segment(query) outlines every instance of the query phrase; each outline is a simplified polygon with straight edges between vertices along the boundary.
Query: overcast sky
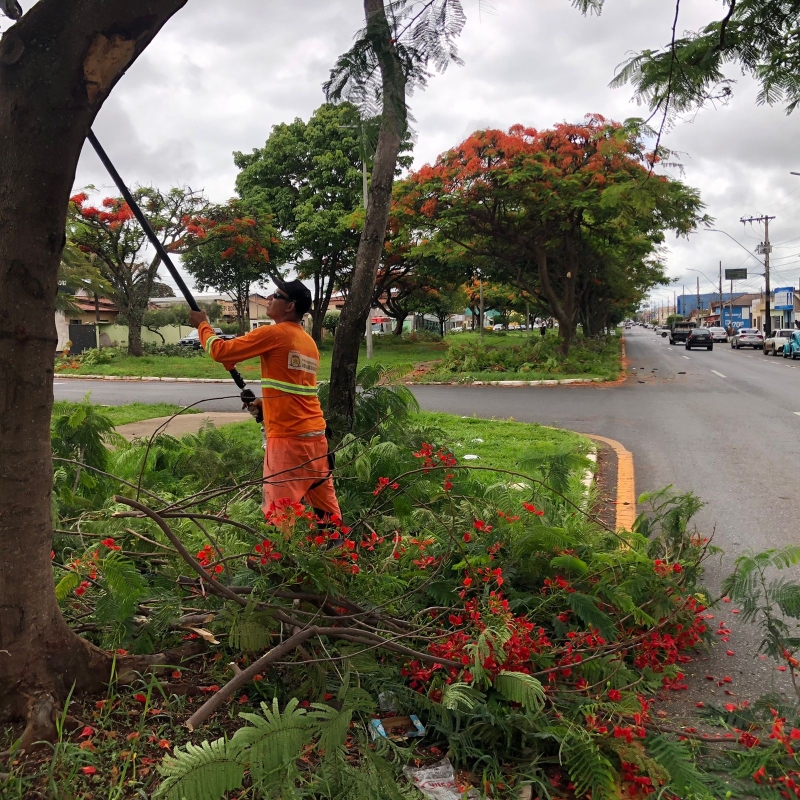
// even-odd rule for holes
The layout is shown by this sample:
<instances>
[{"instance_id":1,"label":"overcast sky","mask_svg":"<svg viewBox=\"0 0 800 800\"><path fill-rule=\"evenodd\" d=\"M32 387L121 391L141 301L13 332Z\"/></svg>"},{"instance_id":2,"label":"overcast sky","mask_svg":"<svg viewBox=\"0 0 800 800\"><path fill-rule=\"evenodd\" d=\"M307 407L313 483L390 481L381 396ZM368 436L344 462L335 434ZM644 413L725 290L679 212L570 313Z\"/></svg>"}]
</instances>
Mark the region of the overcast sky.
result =
<instances>
[{"instance_id":1,"label":"overcast sky","mask_svg":"<svg viewBox=\"0 0 800 800\"><path fill-rule=\"evenodd\" d=\"M117 85L93 128L125 179L131 184L186 185L204 190L212 200L222 202L233 196L236 172L231 153L262 146L274 124L307 117L324 101L321 86L337 56L350 46L354 33L362 24L363 2L356 0L189 0ZM418 135L414 166L421 166L481 127L507 128L516 123L541 128L596 112L615 120L647 114L632 101L630 88L608 89L616 67L631 52L668 43L675 6L668 0L607 0L602 16L583 17L567 0L492 0L494 11L479 11L478 0L463 0L469 20L459 44L464 66L452 66L409 100ZM683 181L698 189L715 223L752 251L763 238L763 229L739 223L741 216L776 215L770 227L774 267L772 286L797 285L800 275L800 177L789 176L790 170L800 171L797 114L787 118L782 108L756 107L754 84L733 72L738 81L733 101L725 108L709 108L676 125L663 140L684 165ZM688 242L669 239L668 272L678 283L660 295L693 283L699 269L715 281L720 259L725 267L747 266L752 279L741 289L760 289L759 264L722 233L695 233ZM682 0L679 31L695 29L720 15L719 0ZM76 187L92 184L114 190L88 145L79 164ZM701 275L701 290L713 288ZM0 31L11 23L2 18Z\"/></svg>"}]
</instances>

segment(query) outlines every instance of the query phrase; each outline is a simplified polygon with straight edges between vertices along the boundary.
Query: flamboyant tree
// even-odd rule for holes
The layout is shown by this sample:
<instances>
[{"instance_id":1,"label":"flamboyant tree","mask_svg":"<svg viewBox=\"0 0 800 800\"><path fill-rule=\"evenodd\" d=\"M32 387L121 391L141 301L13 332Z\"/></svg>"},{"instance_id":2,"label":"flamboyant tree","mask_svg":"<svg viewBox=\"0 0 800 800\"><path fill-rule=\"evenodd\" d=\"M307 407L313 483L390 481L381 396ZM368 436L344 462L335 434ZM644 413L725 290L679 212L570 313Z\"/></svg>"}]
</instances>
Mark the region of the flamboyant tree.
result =
<instances>
[{"instance_id":1,"label":"flamboyant tree","mask_svg":"<svg viewBox=\"0 0 800 800\"><path fill-rule=\"evenodd\" d=\"M409 177L399 193L399 201L418 214L419 224L434 234L454 242L476 256L483 257L491 277L542 297L559 323L563 352L567 352L580 318L581 285L585 275L584 263L591 255L601 272L607 260L597 257L609 245L631 254L633 241L640 244L639 257L656 253L668 229L685 235L702 221L700 199L694 190L664 176L651 174L636 125L609 123L599 116L590 116L581 124L561 124L543 132L517 125L507 132L482 130Z\"/></svg>"},{"instance_id":2,"label":"flamboyant tree","mask_svg":"<svg viewBox=\"0 0 800 800\"><path fill-rule=\"evenodd\" d=\"M161 257L150 249L148 239L125 201L118 197L106 197L99 206L92 204L86 191L72 196L69 204L68 227L70 237L82 251L93 255L98 268L111 287L110 297L124 315L129 328L128 354L142 356L142 318L156 289ZM134 198L147 215L153 229L166 250L176 252L193 246L186 241L187 225L190 219L205 212L208 204L202 195L189 189L174 188L166 193L152 187L140 187L133 192Z\"/></svg>"},{"instance_id":3,"label":"flamboyant tree","mask_svg":"<svg viewBox=\"0 0 800 800\"><path fill-rule=\"evenodd\" d=\"M113 656L87 643L67 626L56 603L50 554L53 534L51 514L52 468L50 426L53 397L53 358L56 345L55 306L60 259L65 240L66 216L78 159L91 124L115 84L185 0L39 0L0 39L0 356L0 534L4 577L0 582L0 719L29 718L22 744L54 736L55 707L70 691L101 690L111 675ZM119 668L143 668L143 659L121 659Z\"/></svg>"},{"instance_id":4,"label":"flamboyant tree","mask_svg":"<svg viewBox=\"0 0 800 800\"><path fill-rule=\"evenodd\" d=\"M186 222L186 234L179 245L188 249L182 262L201 291L211 288L228 295L235 304L239 333L245 333L251 285L281 275L271 260L271 253L279 244L270 216L264 210L239 200L231 200L227 204L210 208L201 216Z\"/></svg>"}]
</instances>

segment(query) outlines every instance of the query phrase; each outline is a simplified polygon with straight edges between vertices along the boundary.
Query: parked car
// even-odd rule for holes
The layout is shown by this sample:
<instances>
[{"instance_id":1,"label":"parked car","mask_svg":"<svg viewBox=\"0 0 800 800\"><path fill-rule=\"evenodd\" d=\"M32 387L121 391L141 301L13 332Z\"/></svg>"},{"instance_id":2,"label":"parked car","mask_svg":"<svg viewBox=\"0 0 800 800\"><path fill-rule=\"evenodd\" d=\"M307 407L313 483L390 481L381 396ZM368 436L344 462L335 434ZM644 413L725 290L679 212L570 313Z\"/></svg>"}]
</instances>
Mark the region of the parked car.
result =
<instances>
[{"instance_id":1,"label":"parked car","mask_svg":"<svg viewBox=\"0 0 800 800\"><path fill-rule=\"evenodd\" d=\"M200 349L201 347L198 331L194 329L189 334L178 341L179 345L192 348L193 349ZM226 340L234 339L236 337L231 334L224 334L220 328L213 328L214 332L220 338Z\"/></svg>"},{"instance_id":2,"label":"parked car","mask_svg":"<svg viewBox=\"0 0 800 800\"><path fill-rule=\"evenodd\" d=\"M783 352L786 343L793 333L793 329L781 329L772 331L770 335L765 338L763 344L763 351L765 355L771 354L773 356Z\"/></svg>"},{"instance_id":3,"label":"parked car","mask_svg":"<svg viewBox=\"0 0 800 800\"><path fill-rule=\"evenodd\" d=\"M745 347L750 347L759 349L763 348L764 339L762 334L759 329L753 328L739 328L730 339L731 348L738 349Z\"/></svg>"},{"instance_id":4,"label":"parked car","mask_svg":"<svg viewBox=\"0 0 800 800\"><path fill-rule=\"evenodd\" d=\"M782 353L784 358L792 358L793 361L800 356L800 330L792 330L783 347Z\"/></svg>"},{"instance_id":5,"label":"parked car","mask_svg":"<svg viewBox=\"0 0 800 800\"><path fill-rule=\"evenodd\" d=\"M713 326L708 328L711 334L713 342L717 342L728 343L728 336L727 332L725 328Z\"/></svg>"},{"instance_id":6,"label":"parked car","mask_svg":"<svg viewBox=\"0 0 800 800\"><path fill-rule=\"evenodd\" d=\"M493 331L505 331L506 329L505 325L499 324L495 324L493 327Z\"/></svg>"},{"instance_id":7,"label":"parked car","mask_svg":"<svg viewBox=\"0 0 800 800\"><path fill-rule=\"evenodd\" d=\"M704 347L709 351L713 349L713 339L709 328L696 328L689 331L685 344L685 349L689 350L696 347Z\"/></svg>"}]
</instances>

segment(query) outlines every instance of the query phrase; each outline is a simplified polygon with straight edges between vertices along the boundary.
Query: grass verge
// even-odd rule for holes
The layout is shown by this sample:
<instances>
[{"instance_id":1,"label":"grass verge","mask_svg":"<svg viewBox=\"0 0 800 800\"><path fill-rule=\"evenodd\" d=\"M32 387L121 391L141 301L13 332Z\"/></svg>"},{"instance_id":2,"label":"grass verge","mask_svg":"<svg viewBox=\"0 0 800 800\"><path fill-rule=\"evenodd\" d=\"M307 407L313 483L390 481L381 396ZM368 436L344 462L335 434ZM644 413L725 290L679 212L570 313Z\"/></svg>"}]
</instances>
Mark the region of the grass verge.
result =
<instances>
[{"instance_id":1,"label":"grass verge","mask_svg":"<svg viewBox=\"0 0 800 800\"><path fill-rule=\"evenodd\" d=\"M392 336L374 337L374 361L395 368L406 365L413 370L407 379L414 382L464 382L502 380L533 380L591 378L614 380L620 376L620 336L587 341L578 336L570 353L566 358L557 353L559 340L557 332L550 331L543 339L538 332L511 331L499 333L487 332L482 339L478 333L466 333L449 336L444 342L401 339ZM104 351L108 359L107 363L85 363L81 356L56 361L56 373L60 375L96 375L126 377L161 377L226 379L228 374L224 367L202 354L185 356L151 355L135 358L118 351ZM328 380L330 376L332 343L324 342L321 353L319 380ZM260 373L259 359L255 358L241 363L238 368L246 380L256 379ZM360 365L366 363L365 345L361 344Z\"/></svg>"},{"instance_id":2,"label":"grass verge","mask_svg":"<svg viewBox=\"0 0 800 800\"><path fill-rule=\"evenodd\" d=\"M170 416L182 410L181 406L165 403L148 404L139 402L135 402L119 406L97 405L103 414L111 419L115 427L160 417ZM200 413L200 409L188 409L182 413L195 414ZM71 404L76 410L80 404Z\"/></svg>"}]
</instances>

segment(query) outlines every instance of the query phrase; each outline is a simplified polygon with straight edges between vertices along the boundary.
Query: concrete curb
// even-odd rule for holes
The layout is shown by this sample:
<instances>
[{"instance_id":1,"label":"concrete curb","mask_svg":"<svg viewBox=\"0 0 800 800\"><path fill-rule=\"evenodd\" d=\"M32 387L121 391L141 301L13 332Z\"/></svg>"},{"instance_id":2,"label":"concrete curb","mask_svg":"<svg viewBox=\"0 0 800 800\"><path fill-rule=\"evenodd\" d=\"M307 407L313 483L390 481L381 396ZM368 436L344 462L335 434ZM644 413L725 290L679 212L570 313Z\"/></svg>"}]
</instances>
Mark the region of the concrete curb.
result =
<instances>
[{"instance_id":1,"label":"concrete curb","mask_svg":"<svg viewBox=\"0 0 800 800\"><path fill-rule=\"evenodd\" d=\"M477 381L466 383L454 381L448 382L430 382L426 383L412 382L404 382L408 386L430 386L434 385L455 386L486 386L519 387L572 385L589 385L603 383L615 383L602 378L583 379L542 380L526 381ZM230 384L230 379L179 378L173 377L79 375L55 373L54 380L66 379L141 382L173 382L219 384Z\"/></svg>"},{"instance_id":2,"label":"concrete curb","mask_svg":"<svg viewBox=\"0 0 800 800\"><path fill-rule=\"evenodd\" d=\"M611 447L617 455L616 524L617 530L631 530L637 515L636 502L634 462L633 454L629 451L618 441L599 435L577 432L586 437L601 442Z\"/></svg>"},{"instance_id":3,"label":"concrete curb","mask_svg":"<svg viewBox=\"0 0 800 800\"><path fill-rule=\"evenodd\" d=\"M93 375L82 375L55 373L54 380L66 379L85 380L97 380L143 382L173 382L194 383L227 384L231 382L231 378L225 379L183 378L169 377L139 376L115 376Z\"/></svg>"}]
</instances>

